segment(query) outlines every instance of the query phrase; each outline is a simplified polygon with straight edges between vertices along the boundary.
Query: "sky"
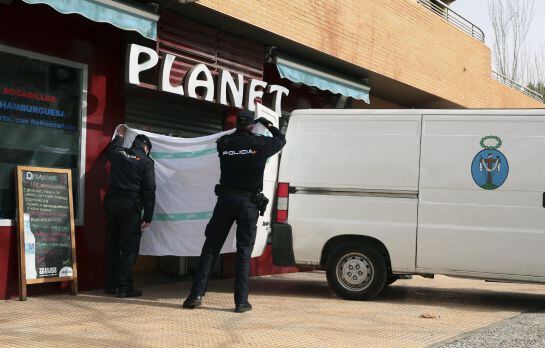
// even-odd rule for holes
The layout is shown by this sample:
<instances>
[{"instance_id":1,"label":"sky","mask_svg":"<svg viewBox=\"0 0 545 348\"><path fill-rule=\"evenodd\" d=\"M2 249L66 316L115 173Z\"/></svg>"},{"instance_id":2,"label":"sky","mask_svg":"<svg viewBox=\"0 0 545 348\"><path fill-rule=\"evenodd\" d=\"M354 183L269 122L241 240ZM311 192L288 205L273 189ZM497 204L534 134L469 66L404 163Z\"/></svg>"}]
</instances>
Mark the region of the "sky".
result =
<instances>
[{"instance_id":1,"label":"sky","mask_svg":"<svg viewBox=\"0 0 545 348\"><path fill-rule=\"evenodd\" d=\"M492 26L489 18L488 7L488 0L456 0L450 7L464 17L483 30L485 37L486 43L491 49L493 45L494 37ZM532 48L536 49L545 44L545 0L535 0L535 14L530 31L529 29L528 42L532 51Z\"/></svg>"}]
</instances>

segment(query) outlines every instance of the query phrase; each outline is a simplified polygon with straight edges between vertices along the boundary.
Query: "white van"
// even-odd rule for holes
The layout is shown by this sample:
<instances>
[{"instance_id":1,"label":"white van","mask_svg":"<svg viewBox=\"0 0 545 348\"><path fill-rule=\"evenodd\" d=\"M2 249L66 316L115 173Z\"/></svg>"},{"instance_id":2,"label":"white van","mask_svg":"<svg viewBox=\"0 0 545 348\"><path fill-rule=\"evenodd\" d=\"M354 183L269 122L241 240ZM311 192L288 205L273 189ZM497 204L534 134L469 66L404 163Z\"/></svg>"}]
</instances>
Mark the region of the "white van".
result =
<instances>
[{"instance_id":1,"label":"white van","mask_svg":"<svg viewBox=\"0 0 545 348\"><path fill-rule=\"evenodd\" d=\"M292 113L287 132L287 144L281 156L277 193L276 222L272 227L273 261L278 266L295 265L325 269L329 284L338 295L347 299L372 299L400 275L413 274L428 276L440 274L500 281L545 282L545 110L300 110Z\"/></svg>"}]
</instances>

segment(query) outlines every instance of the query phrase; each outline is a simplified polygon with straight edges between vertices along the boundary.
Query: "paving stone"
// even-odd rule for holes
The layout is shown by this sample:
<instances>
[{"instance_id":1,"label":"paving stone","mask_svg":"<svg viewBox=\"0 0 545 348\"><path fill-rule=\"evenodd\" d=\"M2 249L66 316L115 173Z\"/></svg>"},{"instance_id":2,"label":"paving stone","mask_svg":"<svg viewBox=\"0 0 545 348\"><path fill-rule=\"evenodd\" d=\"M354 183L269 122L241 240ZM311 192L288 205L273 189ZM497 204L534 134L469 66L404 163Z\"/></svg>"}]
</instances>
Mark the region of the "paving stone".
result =
<instances>
[{"instance_id":1,"label":"paving stone","mask_svg":"<svg viewBox=\"0 0 545 348\"><path fill-rule=\"evenodd\" d=\"M329 288L322 271L252 278L250 300L255 310L242 314L233 313L233 280L212 280L202 307L194 310L181 309L181 303L190 290L190 282L144 286L144 297L132 299L117 299L99 291L83 292L77 296L55 295L32 297L25 302L14 300L0 301L0 347L243 347L248 346L263 347L420 347L439 343L470 331L487 326L545 304L545 285L486 283L482 281L458 279L440 276L433 280L416 277L411 280L401 280L388 287L377 300L369 302L347 301L336 297ZM420 318L424 312L432 313L438 318Z\"/></svg>"}]
</instances>

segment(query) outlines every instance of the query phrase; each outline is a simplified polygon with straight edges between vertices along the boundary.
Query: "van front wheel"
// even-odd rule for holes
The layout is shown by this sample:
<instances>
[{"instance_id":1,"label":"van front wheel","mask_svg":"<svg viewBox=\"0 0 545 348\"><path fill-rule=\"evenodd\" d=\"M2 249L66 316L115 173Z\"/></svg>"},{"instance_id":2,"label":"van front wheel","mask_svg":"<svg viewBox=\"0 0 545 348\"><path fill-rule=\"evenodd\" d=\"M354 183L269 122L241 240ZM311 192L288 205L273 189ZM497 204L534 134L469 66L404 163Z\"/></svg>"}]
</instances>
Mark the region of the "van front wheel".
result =
<instances>
[{"instance_id":1,"label":"van front wheel","mask_svg":"<svg viewBox=\"0 0 545 348\"><path fill-rule=\"evenodd\" d=\"M330 286L338 296L350 300L369 300L374 298L381 292L385 285L387 276L387 268L385 258L372 246L362 243L346 243L338 246L328 258L327 267L327 279Z\"/></svg>"}]
</instances>

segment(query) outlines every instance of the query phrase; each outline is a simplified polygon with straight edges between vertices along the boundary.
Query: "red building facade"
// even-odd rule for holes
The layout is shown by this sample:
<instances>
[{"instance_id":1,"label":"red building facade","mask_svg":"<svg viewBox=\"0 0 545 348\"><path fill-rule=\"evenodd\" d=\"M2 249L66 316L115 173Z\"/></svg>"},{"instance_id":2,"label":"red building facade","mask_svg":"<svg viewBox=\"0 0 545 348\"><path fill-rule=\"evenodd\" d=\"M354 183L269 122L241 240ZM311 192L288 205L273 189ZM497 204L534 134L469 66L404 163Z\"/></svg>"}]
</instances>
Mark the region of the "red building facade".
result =
<instances>
[{"instance_id":1,"label":"red building facade","mask_svg":"<svg viewBox=\"0 0 545 348\"><path fill-rule=\"evenodd\" d=\"M196 136L215 132L231 127L236 109L198 100L170 95L157 91L157 70L147 76L147 81L140 87L128 86L125 82L125 57L128 44L135 43L156 49L161 54L170 53L177 56L176 70L171 78L173 82L194 64L205 63L214 74L220 68L241 73L248 78L262 79L265 62L265 48L262 44L234 36L219 29L203 25L168 12L160 13L158 41L146 39L136 33L120 29L106 23L98 23L76 14L62 14L45 5L29 5L19 0L7 5L0 5L0 52L24 59L31 65L34 60L45 66L67 64L81 67L83 77L79 91L83 93L81 123L79 134L79 169L75 167L73 175L83 183L84 190L75 190L75 200L80 202L76 216L76 240L79 286L82 290L102 288L105 271L106 222L103 201L107 188L109 167L104 151L117 124L127 123L153 131L166 132L165 127L180 136ZM18 258L17 237L12 206L15 194L11 177L6 176L2 193L4 205L0 218L0 299L16 296L18 292ZM18 139L15 145L0 142L1 151L14 158L10 161L0 159L4 172L12 172L16 164L31 164L16 160L25 143L32 143L32 134L29 139ZM277 268L272 265L269 248L263 256L252 261L251 274L260 275L297 270ZM28 292L54 291L67 284L32 285ZM231 276L234 260L229 254L223 258L222 276ZM169 120L169 114L188 114L185 123L175 124ZM11 133L13 124L0 124L0 132ZM144 270L159 271L159 262L155 260ZM0 81L0 87L10 88L10 81ZM51 162L51 166L64 166L59 162ZM50 76L50 72L44 72L44 76ZM26 148L25 154L33 151Z\"/></svg>"}]
</instances>

